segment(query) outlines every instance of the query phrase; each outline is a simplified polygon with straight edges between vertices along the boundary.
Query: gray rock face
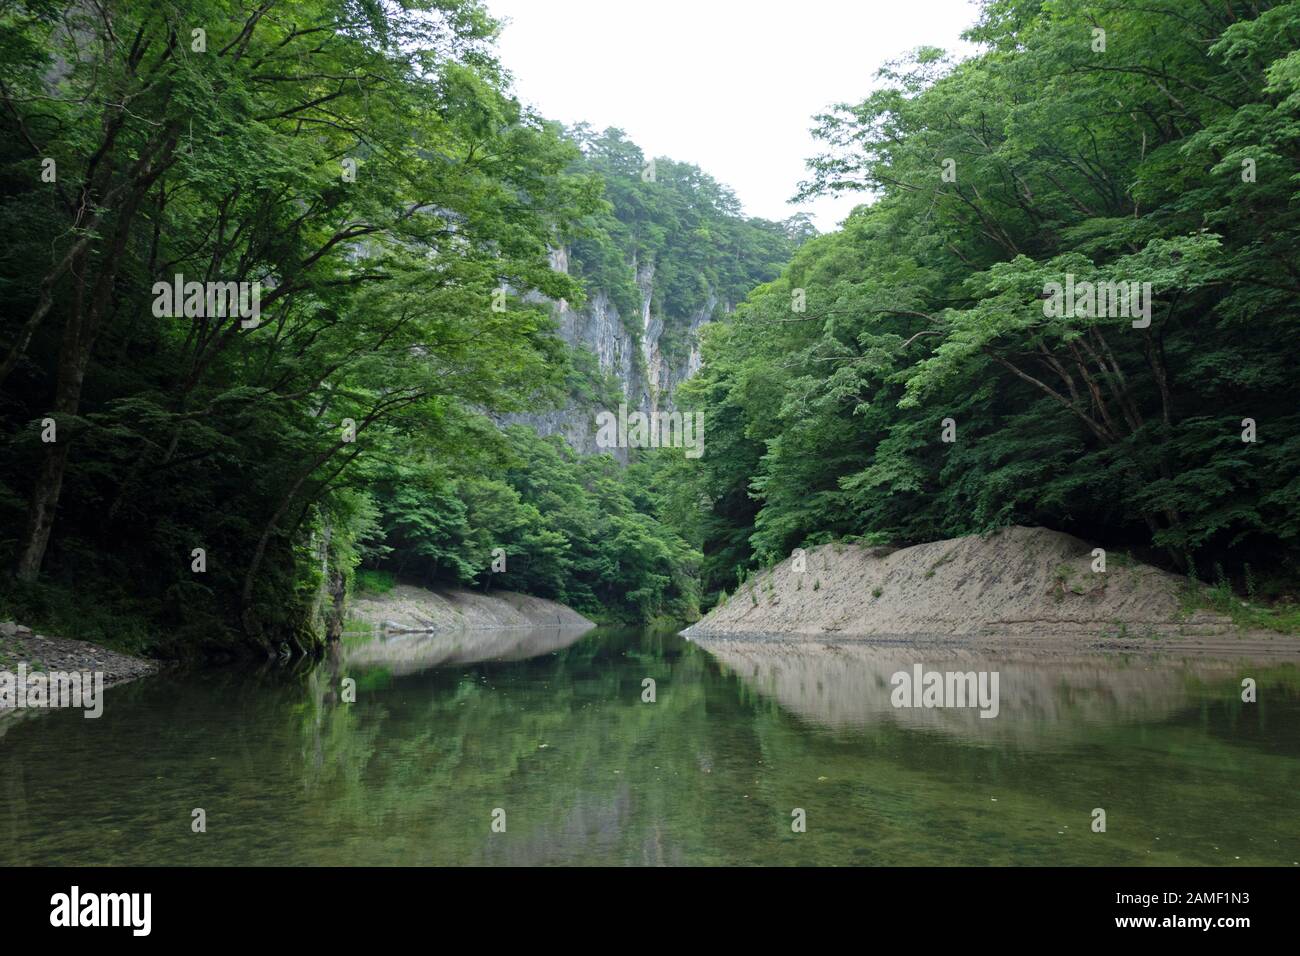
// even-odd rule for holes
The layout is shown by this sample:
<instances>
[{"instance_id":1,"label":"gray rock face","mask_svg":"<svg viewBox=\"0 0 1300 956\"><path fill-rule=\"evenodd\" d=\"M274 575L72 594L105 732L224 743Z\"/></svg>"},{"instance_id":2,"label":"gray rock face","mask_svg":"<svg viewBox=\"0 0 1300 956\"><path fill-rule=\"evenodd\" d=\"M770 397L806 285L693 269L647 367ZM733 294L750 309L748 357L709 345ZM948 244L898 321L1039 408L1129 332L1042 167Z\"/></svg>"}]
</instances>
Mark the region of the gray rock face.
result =
<instances>
[{"instance_id":1,"label":"gray rock face","mask_svg":"<svg viewBox=\"0 0 1300 956\"><path fill-rule=\"evenodd\" d=\"M640 335L630 334L618 310L603 289L592 290L581 310L562 300L553 304L559 323L558 335L571 347L583 349L595 356L600 372L614 377L629 411L653 412L675 410L672 395L677 385L697 372L701 364L699 333L720 304L716 296L710 293L703 307L687 317L668 317L653 311L654 263L633 263L630 267L641 295ZM605 409L570 401L564 408L498 417L499 424L528 424L543 436L561 435L575 451L585 454L611 453L625 464L628 459L627 449L600 449L596 443L596 413ZM676 356L665 354L663 336L669 327L684 330L686 354ZM558 249L552 252L552 268L568 273L568 249ZM724 312L731 312L730 303L721 303Z\"/></svg>"}]
</instances>

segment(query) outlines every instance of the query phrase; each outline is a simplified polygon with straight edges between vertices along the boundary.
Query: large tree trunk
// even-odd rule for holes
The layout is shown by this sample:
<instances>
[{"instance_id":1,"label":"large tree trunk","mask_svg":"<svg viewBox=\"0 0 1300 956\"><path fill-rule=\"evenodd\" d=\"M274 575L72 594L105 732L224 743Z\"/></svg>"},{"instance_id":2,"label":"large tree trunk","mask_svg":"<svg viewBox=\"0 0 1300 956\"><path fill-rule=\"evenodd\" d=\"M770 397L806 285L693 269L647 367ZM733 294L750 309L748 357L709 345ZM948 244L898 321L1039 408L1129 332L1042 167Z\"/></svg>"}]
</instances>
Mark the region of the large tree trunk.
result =
<instances>
[{"instance_id":1,"label":"large tree trunk","mask_svg":"<svg viewBox=\"0 0 1300 956\"><path fill-rule=\"evenodd\" d=\"M98 274L91 276L95 258L86 246L70 261L69 272L76 277L75 290L60 348L53 411L57 416L75 416L79 410L83 381L102 321L112 310L116 280L139 204L169 163L177 137L175 124L169 124L156 144L135 161L129 175L129 185L114 224L111 241L99 261ZM16 574L19 580L30 582L38 577L48 545L69 456L68 435L56 436L56 441L47 444L29 503L27 527L22 544ZM115 188L110 195L119 195Z\"/></svg>"},{"instance_id":2,"label":"large tree trunk","mask_svg":"<svg viewBox=\"0 0 1300 956\"><path fill-rule=\"evenodd\" d=\"M48 544L61 489L69 449L66 441L51 444L41 464L32 497L29 504L28 519L23 545L16 571L17 579L26 582L35 581L38 576Z\"/></svg>"},{"instance_id":3,"label":"large tree trunk","mask_svg":"<svg viewBox=\"0 0 1300 956\"><path fill-rule=\"evenodd\" d=\"M63 435L57 431L59 419L77 415L84 377L94 337L92 318L82 314L80 293L74 311L66 323L59 359L55 395L52 411L56 422L55 440L45 445L29 503L27 523L16 571L17 579L30 583L38 577L49 542L70 450L70 439L65 422Z\"/></svg>"}]
</instances>

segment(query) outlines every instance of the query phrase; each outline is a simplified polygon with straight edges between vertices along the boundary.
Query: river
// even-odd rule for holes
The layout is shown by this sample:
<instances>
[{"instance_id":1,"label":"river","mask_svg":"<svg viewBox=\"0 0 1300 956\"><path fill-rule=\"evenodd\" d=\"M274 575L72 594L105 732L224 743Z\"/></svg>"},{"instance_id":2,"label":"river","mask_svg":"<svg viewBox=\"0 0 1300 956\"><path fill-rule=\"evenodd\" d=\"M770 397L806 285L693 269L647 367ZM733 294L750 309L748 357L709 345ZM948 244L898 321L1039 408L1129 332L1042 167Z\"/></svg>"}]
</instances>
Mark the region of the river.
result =
<instances>
[{"instance_id":1,"label":"river","mask_svg":"<svg viewBox=\"0 0 1300 956\"><path fill-rule=\"evenodd\" d=\"M1300 670L1291 663L1185 659L1159 654L1014 655L887 643L808 649L772 643L727 643L706 647L667 632L597 629L584 635L506 631L396 637L349 634L341 658L296 667L168 672L108 691L102 718L87 721L78 710L45 712L0 721L0 864L332 865L611 864L941 865L945 864L1300 865ZM975 710L895 709L890 702L890 674L916 664L1000 673L1000 707L996 719L981 719ZM1242 677L1256 681L1258 702L1241 701ZM1092 830L1097 808L1105 810L1106 832ZM194 832L195 809L203 809L207 832Z\"/></svg>"}]
</instances>

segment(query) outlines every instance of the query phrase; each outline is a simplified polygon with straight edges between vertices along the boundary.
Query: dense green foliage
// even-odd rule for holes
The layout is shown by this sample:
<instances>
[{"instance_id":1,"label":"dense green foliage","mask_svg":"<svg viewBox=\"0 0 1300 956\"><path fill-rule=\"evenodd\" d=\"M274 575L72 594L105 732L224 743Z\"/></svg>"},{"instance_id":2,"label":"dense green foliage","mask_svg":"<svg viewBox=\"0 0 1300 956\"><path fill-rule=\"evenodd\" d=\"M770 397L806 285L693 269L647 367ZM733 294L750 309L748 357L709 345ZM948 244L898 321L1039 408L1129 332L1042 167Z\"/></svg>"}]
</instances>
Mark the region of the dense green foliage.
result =
<instances>
[{"instance_id":1,"label":"dense green foliage","mask_svg":"<svg viewBox=\"0 0 1300 956\"><path fill-rule=\"evenodd\" d=\"M1201 577L1263 575L1296 567L1300 538L1300 389L1296 376L1300 250L1300 3L1063 2L992 0L969 35L985 52L954 65L929 48L882 71L880 88L860 103L835 108L816 121L827 152L813 160L804 195L861 189L873 195L837 232L806 243L779 279L755 291L732 320L706 329L704 372L679 390L678 405L705 409L710 451L700 462L666 462L658 486L672 488L682 529L704 550L704 590L714 597L748 567L786 556L793 547L844 536L908 543L988 530L1014 523L1045 525L1139 552ZM1129 316L1046 315L1045 287L1075 280L1152 283L1150 327L1136 329ZM1246 418L1254 419L1258 440L1243 442ZM944 419L952 419L956 442L941 441ZM692 517L689 501L704 498L706 513Z\"/></svg>"},{"instance_id":2,"label":"dense green foliage","mask_svg":"<svg viewBox=\"0 0 1300 956\"><path fill-rule=\"evenodd\" d=\"M6 236L0 283L8 307L0 334L0 414L6 441L0 468L0 560L17 574L5 580L0 612L81 636L178 653L200 646L313 647L361 560L413 543L412 570L466 582L484 567L492 542L537 551L532 562L516 557L506 583L652 615L690 605L690 552L670 531L637 514L638 502L598 465L582 468L551 448L514 437L511 455L552 469L533 485L465 472L487 452L485 411L518 411L563 397L574 376L547 306L530 297L582 299L580 284L550 268L549 251L607 207L599 180L573 170L581 155L558 127L525 111L510 95L489 47L496 27L475 0L367 4L330 0L265 5L192 2L182 7L127 1L104 7L31 0L0 13L0 224ZM261 314L158 314L152 285L178 274L187 281L262 282Z\"/></svg>"},{"instance_id":3,"label":"dense green foliage","mask_svg":"<svg viewBox=\"0 0 1300 956\"><path fill-rule=\"evenodd\" d=\"M872 95L816 118L826 152L812 161L804 196L858 189L870 197L834 235L815 236L804 217L778 224L744 217L733 194L694 166L646 156L618 130L562 129L519 106L491 52L496 27L476 0L146 4L27 0L0 11L0 290L8 306L0 323L0 564L0 615L169 654L201 647L312 648L335 629L358 568L378 587L395 579L530 591L608 618L684 617L756 565L837 536L910 543L1022 523L1049 525L1201 575L1272 587L1300 557L1300 388L1295 377L1300 136L1300 2L1200 4L989 0L970 36L983 52L958 64L929 48L885 69ZM591 357L558 339L550 302L581 303L599 290L614 304L628 332L638 334L646 294L670 362L685 355L692 320L706 314L703 373L680 388L675 407L705 413L706 455L646 454L625 470L488 418L571 403L611 407L622 395ZM261 282L261 317L158 311L154 283ZM1150 325L1123 314L1048 310L1046 289L1076 281L1151 284ZM569 250L569 274L550 267L556 248Z\"/></svg>"},{"instance_id":4,"label":"dense green foliage","mask_svg":"<svg viewBox=\"0 0 1300 956\"><path fill-rule=\"evenodd\" d=\"M661 617L679 621L694 616L699 606L694 575L699 557L675 533L652 517L653 504L643 485L608 456L581 457L558 438L541 439L529 428L513 425L502 434L484 428L479 449L453 460L411 448L403 455L366 468L367 487L381 507L382 543L369 547L370 563L393 570L400 579L430 584L455 583L520 591L558 600L594 618L644 621ZM493 570L493 553L497 548L505 570Z\"/></svg>"},{"instance_id":5,"label":"dense green foliage","mask_svg":"<svg viewBox=\"0 0 1300 956\"><path fill-rule=\"evenodd\" d=\"M598 176L605 186L606 205L583 220L581 235L572 243L571 272L606 292L633 333L639 332L642 294L636 283L638 267L653 268L651 311L674 320L708 309L710 315L720 314L720 306L740 301L755 285L774 277L789 258L792 244L787 225L743 216L735 194L695 166L660 157L651 161L619 130L611 129L597 135L582 123L568 133L584 154L576 170Z\"/></svg>"}]
</instances>

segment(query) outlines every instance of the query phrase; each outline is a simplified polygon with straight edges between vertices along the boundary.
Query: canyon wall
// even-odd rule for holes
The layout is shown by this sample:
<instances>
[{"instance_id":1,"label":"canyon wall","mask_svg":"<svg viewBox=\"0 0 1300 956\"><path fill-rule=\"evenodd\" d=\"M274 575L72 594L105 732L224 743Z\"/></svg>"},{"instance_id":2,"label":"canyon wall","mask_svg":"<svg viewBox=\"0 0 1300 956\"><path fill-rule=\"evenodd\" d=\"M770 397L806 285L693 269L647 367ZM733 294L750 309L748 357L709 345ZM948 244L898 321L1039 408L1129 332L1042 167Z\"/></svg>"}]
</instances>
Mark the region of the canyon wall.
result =
<instances>
[{"instance_id":1,"label":"canyon wall","mask_svg":"<svg viewBox=\"0 0 1300 956\"><path fill-rule=\"evenodd\" d=\"M558 334L572 349L582 349L594 356L599 375L608 376L614 388L607 410L617 412L617 403L626 401L629 411L651 412L674 409L672 396L677 384L693 375L700 368L699 330L719 312L729 312L732 306L710 293L702 307L685 316L666 315L657 309L654 285L654 262L630 263L640 295L640 316L623 317L604 289L590 289L585 303L577 308L563 300L551 304L559 322ZM561 435L573 449L584 454L612 453L619 461L628 462L628 449L600 449L596 443L596 414L607 408L606 402L571 395L564 407L497 417L499 424L527 424L543 435ZM552 252L552 268L569 273L569 257L566 248Z\"/></svg>"}]
</instances>

